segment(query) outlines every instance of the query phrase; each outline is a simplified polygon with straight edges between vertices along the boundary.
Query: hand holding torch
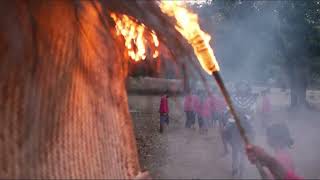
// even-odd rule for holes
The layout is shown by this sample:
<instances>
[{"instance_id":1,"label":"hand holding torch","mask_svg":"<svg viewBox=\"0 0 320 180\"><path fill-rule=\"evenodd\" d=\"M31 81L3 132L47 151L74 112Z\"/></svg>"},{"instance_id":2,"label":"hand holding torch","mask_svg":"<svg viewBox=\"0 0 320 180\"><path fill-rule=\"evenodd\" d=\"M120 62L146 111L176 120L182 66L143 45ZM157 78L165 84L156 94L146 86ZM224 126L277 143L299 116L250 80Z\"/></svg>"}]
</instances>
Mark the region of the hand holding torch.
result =
<instances>
[{"instance_id":1,"label":"hand holding torch","mask_svg":"<svg viewBox=\"0 0 320 180\"><path fill-rule=\"evenodd\" d=\"M203 69L214 77L226 101L231 113L233 116L235 120L236 125L239 131L240 135L244 142L246 146L250 144L250 142L247 136L243 127L242 126L238 115L234 108L231 98L226 88L219 72L220 70L218 63L213 53L212 49L207 46L203 38L202 39L200 35L197 35L192 41L195 45L193 46L194 50ZM266 174L265 174L261 165L258 161L256 165L256 166L262 178L266 177Z\"/></svg>"},{"instance_id":2,"label":"hand holding torch","mask_svg":"<svg viewBox=\"0 0 320 180\"><path fill-rule=\"evenodd\" d=\"M248 138L245 133L245 131L240 122L240 120L235 110L229 94L225 87L222 79L219 73L220 69L215 57L212 49L210 46L209 42L211 38L207 33L203 32L200 28L197 15L187 10L182 1L160 1L159 5L162 12L166 14L171 17L174 17L177 23L175 27L188 42L193 48L194 52L198 59L203 69L214 77L226 101L235 120L236 125L240 133L241 137L244 141L245 145L249 145L250 143ZM256 165L259 171L262 178L265 177L261 166L258 162Z\"/></svg>"}]
</instances>

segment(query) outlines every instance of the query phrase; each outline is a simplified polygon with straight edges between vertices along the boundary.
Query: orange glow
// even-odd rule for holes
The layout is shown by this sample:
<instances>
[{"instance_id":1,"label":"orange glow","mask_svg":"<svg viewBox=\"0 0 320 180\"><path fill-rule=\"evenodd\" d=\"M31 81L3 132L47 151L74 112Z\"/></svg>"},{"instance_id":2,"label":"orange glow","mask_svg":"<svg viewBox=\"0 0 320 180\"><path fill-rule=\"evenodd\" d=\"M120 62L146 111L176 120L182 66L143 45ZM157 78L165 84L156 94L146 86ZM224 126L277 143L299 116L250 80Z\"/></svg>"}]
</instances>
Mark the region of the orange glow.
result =
<instances>
[{"instance_id":1,"label":"orange glow","mask_svg":"<svg viewBox=\"0 0 320 180\"><path fill-rule=\"evenodd\" d=\"M212 49L209 43L211 36L200 29L198 21L198 16L195 14L187 10L182 1L161 1L159 5L162 12L171 17L175 17L177 25L175 27L181 34L190 44L193 47L195 55L196 55L202 67L207 73L212 74L212 73L220 70Z\"/></svg>"},{"instance_id":2,"label":"orange glow","mask_svg":"<svg viewBox=\"0 0 320 180\"><path fill-rule=\"evenodd\" d=\"M159 56L159 53L157 48L159 47L159 42L157 36L156 36L154 31L153 30L151 34L152 36L153 42L156 48L153 54L153 58L155 58Z\"/></svg>"},{"instance_id":3,"label":"orange glow","mask_svg":"<svg viewBox=\"0 0 320 180\"><path fill-rule=\"evenodd\" d=\"M120 15L115 13L111 13L111 16L115 22L115 26L117 35L122 35L125 41L125 45L127 50L127 53L132 60L136 61L145 60L147 56L147 51L146 50L148 46L147 42L149 41L146 38L148 35L152 37L152 40L154 48L150 48L152 49L152 58L157 58L159 54L158 50L157 49L159 45L159 42L157 37L154 31L149 32L145 27L145 26L146 25L137 23L134 19L126 15L122 14Z\"/></svg>"}]
</instances>

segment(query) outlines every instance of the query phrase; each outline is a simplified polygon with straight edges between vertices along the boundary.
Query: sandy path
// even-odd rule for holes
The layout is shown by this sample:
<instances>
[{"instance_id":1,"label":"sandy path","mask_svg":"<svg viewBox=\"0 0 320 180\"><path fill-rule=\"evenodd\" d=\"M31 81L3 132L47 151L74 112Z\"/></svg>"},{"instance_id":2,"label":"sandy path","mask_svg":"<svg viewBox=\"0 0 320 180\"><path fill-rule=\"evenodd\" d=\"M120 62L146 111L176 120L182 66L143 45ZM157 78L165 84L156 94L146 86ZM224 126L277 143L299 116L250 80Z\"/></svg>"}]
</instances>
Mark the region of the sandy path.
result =
<instances>
[{"instance_id":1,"label":"sandy path","mask_svg":"<svg viewBox=\"0 0 320 180\"><path fill-rule=\"evenodd\" d=\"M162 138L166 138L167 145L167 157L158 157L161 158L166 158L166 164L159 168L159 178L184 179L228 179L232 178L231 173L231 155L224 157L221 156L222 152L222 148L221 139L217 129L210 129L207 136L201 135L195 130L191 130L171 128ZM318 113L309 115L299 116L293 115L289 123L289 127L295 139L295 148L291 150L292 155L296 165L297 171L300 175L306 178L316 178L320 177L320 138L320 126L318 120L320 117ZM243 178L247 179L258 178L257 171L254 166L246 163L245 173ZM272 152L266 145L264 135L261 133L256 135L256 143L265 147L268 151ZM287 123L289 118L285 113L278 113L272 118L275 120L285 119ZM309 119L306 122L305 118Z\"/></svg>"},{"instance_id":2,"label":"sandy path","mask_svg":"<svg viewBox=\"0 0 320 180\"><path fill-rule=\"evenodd\" d=\"M172 129L164 136L167 138L168 146L167 152L168 156L166 165L160 167L161 178L184 179L218 179L228 179L232 178L231 173L231 155L224 157L221 156L223 152L221 141L221 139L216 129L210 129L207 136L198 134L198 131L192 130L183 130L185 129L173 130ZM251 175L248 177L254 178L256 174L253 166L247 164L245 175L247 178L249 173Z\"/></svg>"}]
</instances>

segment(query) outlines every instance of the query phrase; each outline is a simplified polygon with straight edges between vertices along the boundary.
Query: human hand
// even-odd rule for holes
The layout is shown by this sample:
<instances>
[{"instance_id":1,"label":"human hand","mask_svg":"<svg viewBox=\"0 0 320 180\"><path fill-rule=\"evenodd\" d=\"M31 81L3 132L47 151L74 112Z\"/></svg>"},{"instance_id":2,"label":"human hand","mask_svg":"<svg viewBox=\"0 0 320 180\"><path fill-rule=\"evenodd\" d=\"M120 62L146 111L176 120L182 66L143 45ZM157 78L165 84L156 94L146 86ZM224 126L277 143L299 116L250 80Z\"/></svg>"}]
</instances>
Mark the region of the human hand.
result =
<instances>
[{"instance_id":1,"label":"human hand","mask_svg":"<svg viewBox=\"0 0 320 180\"><path fill-rule=\"evenodd\" d=\"M248 158L251 163L256 164L260 173L263 178L267 177L268 180L269 178L269 176L264 172L262 168L259 168L260 165L265 167L268 168L271 173L273 179L283 179L286 177L287 173L285 167L278 161L267 153L261 148L257 146L249 145L246 146L246 151Z\"/></svg>"},{"instance_id":2,"label":"human hand","mask_svg":"<svg viewBox=\"0 0 320 180\"><path fill-rule=\"evenodd\" d=\"M143 171L145 172L139 172L137 176L133 178L135 179L133 180L145 180L146 179L151 180L152 179L148 171Z\"/></svg>"},{"instance_id":3,"label":"human hand","mask_svg":"<svg viewBox=\"0 0 320 180\"><path fill-rule=\"evenodd\" d=\"M247 145L246 147L246 151L249 161L253 164L257 164L255 163L260 162L262 166L263 165L266 166L270 161L273 158L260 147L252 145Z\"/></svg>"}]
</instances>

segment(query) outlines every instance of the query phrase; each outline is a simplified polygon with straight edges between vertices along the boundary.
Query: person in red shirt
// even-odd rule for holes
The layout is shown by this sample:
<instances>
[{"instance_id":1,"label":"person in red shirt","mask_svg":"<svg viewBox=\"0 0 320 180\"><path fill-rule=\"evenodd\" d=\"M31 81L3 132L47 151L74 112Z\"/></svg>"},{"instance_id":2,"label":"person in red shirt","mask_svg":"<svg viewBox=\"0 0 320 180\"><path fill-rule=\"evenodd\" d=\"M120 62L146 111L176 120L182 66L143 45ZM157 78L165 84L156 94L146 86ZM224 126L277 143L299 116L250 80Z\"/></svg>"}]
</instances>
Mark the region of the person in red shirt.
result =
<instances>
[{"instance_id":1,"label":"person in red shirt","mask_svg":"<svg viewBox=\"0 0 320 180\"><path fill-rule=\"evenodd\" d=\"M204 95L203 91L199 90L198 90L196 95L194 99L193 100L193 106L196 116L196 117L200 131L201 134L204 131L202 130L204 127L204 122L202 116L202 105L203 95Z\"/></svg>"},{"instance_id":2,"label":"person in red shirt","mask_svg":"<svg viewBox=\"0 0 320 180\"><path fill-rule=\"evenodd\" d=\"M258 162L263 166L267 168L263 173L266 177L263 178L274 179L303 179L298 176L295 172L293 161L288 150L293 144L293 141L290 135L288 128L283 124L275 124L267 128L267 141L274 151L274 157L265 152L261 147L249 145L245 148L250 162L254 164Z\"/></svg>"},{"instance_id":3,"label":"person in red shirt","mask_svg":"<svg viewBox=\"0 0 320 180\"><path fill-rule=\"evenodd\" d=\"M169 112L168 99L169 95L168 97L168 92L167 92L161 97L160 102L159 112L160 114L160 133L163 133L164 129L164 127L169 125Z\"/></svg>"}]
</instances>

